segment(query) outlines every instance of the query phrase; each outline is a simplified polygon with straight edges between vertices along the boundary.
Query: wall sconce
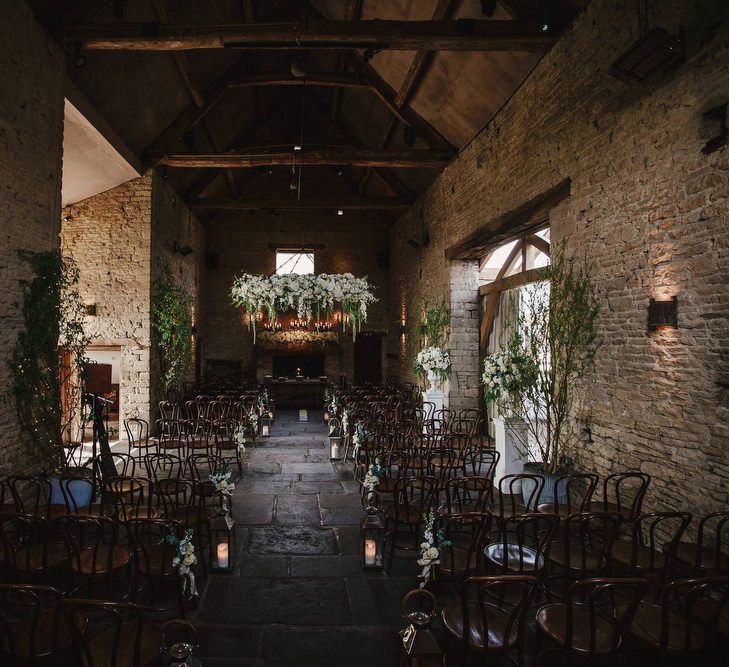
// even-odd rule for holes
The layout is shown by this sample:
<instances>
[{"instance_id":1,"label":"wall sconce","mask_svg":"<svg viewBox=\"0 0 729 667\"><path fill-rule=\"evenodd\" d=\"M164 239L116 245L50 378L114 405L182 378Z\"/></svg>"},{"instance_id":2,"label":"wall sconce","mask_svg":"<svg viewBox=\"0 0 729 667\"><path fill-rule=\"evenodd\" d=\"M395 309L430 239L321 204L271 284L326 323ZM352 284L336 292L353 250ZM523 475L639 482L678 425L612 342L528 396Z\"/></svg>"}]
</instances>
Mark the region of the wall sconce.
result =
<instances>
[{"instance_id":1,"label":"wall sconce","mask_svg":"<svg viewBox=\"0 0 729 667\"><path fill-rule=\"evenodd\" d=\"M94 304L85 304L83 308L84 314L84 315L89 316L96 316L97 314L97 308L96 303L92 303Z\"/></svg>"},{"instance_id":2,"label":"wall sconce","mask_svg":"<svg viewBox=\"0 0 729 667\"><path fill-rule=\"evenodd\" d=\"M406 334L407 328L405 320L399 320L395 321L394 325L396 333L401 336Z\"/></svg>"},{"instance_id":3,"label":"wall sconce","mask_svg":"<svg viewBox=\"0 0 729 667\"><path fill-rule=\"evenodd\" d=\"M648 327L649 331L653 331L659 328L678 328L677 313L677 297L675 296L668 300L660 300L650 299L648 311Z\"/></svg>"}]
</instances>

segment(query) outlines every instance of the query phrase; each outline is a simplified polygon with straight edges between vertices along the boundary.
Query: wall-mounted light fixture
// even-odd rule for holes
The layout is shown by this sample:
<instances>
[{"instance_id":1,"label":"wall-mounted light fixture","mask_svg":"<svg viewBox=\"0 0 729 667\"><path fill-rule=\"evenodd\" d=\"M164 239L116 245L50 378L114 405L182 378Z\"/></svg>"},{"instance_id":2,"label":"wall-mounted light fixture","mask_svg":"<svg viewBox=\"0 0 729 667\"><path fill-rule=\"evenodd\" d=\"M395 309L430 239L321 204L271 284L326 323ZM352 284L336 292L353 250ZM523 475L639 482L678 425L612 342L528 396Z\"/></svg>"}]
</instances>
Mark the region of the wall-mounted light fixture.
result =
<instances>
[{"instance_id":1,"label":"wall-mounted light fixture","mask_svg":"<svg viewBox=\"0 0 729 667\"><path fill-rule=\"evenodd\" d=\"M97 314L97 307L95 303L91 303L93 304L85 304L83 308L84 314L84 315L89 316L96 316Z\"/></svg>"},{"instance_id":2,"label":"wall-mounted light fixture","mask_svg":"<svg viewBox=\"0 0 729 667\"><path fill-rule=\"evenodd\" d=\"M660 300L650 299L648 311L648 327L649 331L653 331L659 328L678 328L677 313L677 297L675 296L668 300Z\"/></svg>"},{"instance_id":3,"label":"wall-mounted light fixture","mask_svg":"<svg viewBox=\"0 0 729 667\"><path fill-rule=\"evenodd\" d=\"M395 321L394 326L395 330L398 335L405 335L407 331L406 323L404 319Z\"/></svg>"}]
</instances>

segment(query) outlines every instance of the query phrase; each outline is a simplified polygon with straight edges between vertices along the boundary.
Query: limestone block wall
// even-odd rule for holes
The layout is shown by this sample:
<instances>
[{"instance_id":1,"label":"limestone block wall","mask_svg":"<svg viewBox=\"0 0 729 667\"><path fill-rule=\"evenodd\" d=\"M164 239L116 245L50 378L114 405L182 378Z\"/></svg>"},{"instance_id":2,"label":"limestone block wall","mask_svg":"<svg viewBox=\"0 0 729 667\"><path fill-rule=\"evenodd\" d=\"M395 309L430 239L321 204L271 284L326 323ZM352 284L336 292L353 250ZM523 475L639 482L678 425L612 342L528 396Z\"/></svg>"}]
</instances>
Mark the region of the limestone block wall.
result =
<instances>
[{"instance_id":1,"label":"limestone block wall","mask_svg":"<svg viewBox=\"0 0 729 667\"><path fill-rule=\"evenodd\" d=\"M80 291L85 304L96 304L96 315L85 317L85 328L94 345L120 346L121 351L120 374L120 420L135 416L150 421L151 387L150 363L151 347L150 308L151 250L152 174L147 174L115 188L67 207L63 210L62 249L75 260L80 271Z\"/></svg>"},{"instance_id":2,"label":"limestone block wall","mask_svg":"<svg viewBox=\"0 0 729 667\"><path fill-rule=\"evenodd\" d=\"M204 302L202 298L205 245L203 226L186 205L184 201L160 174L155 172L153 178L152 226L151 271L152 287L163 266L168 266L175 277L194 298L194 309L195 341L204 336L205 332ZM159 357L153 345L151 362L152 382L152 406L157 405L159 398L160 378ZM197 360L193 358L193 364L186 378L186 382L194 383L196 377L196 366ZM183 254L188 250L180 250L187 246L193 251L188 254ZM196 345L192 347L194 354Z\"/></svg>"},{"instance_id":3,"label":"limestone block wall","mask_svg":"<svg viewBox=\"0 0 729 667\"><path fill-rule=\"evenodd\" d=\"M265 212L254 215L238 212L221 211L207 224L206 237L208 251L218 254L218 268L207 272L205 281L206 331L205 355L207 360L226 360L240 362L244 368L252 368L255 354L251 333L241 323L240 312L231 304L230 291L234 278L242 273L273 273L275 269L275 245L307 246L313 244L323 244L325 248L315 251L316 273L351 273L357 276L367 275L376 288L377 302L371 307L365 329L384 333L388 327L387 268L378 264L378 254L387 249L388 242L385 224L370 215L347 212L346 216L323 215L312 212L291 212L272 216ZM353 376L353 358L351 333L340 335L341 345L332 353L334 357L328 361L327 373L335 377L342 371L350 380ZM270 352L261 354L270 364Z\"/></svg>"},{"instance_id":4,"label":"limestone block wall","mask_svg":"<svg viewBox=\"0 0 729 667\"><path fill-rule=\"evenodd\" d=\"M687 60L672 72L648 84L627 84L608 74L611 65L639 36L635 3L628 0L593 0L484 130L450 164L416 205L392 229L391 308L413 320L413 305L422 295L450 296L457 315L461 298L453 299L453 267L443 259L445 249L500 214L510 211L566 178L571 178L571 195L551 212L552 239L565 239L567 252L577 258L591 275L602 305L599 326L604 343L582 395L591 405L593 443L586 448L579 465L603 475L618 469L638 468L654 476L645 508L655 510L685 507L697 513L725 508L729 482L729 393L729 213L729 148L703 155L704 142L718 133L718 126L703 119L704 111L729 100L729 23L719 21L726 4L718 1L649 3L648 25L686 34ZM679 329L652 333L646 331L648 300L678 296ZM415 349L392 336L390 353L404 352L391 368L407 378ZM454 319L454 345L473 344L471 323ZM421 216L431 234L428 248L412 249L405 240L420 230ZM477 352L460 358L456 372L460 380L464 364L477 373ZM469 384L461 391L461 401L477 403Z\"/></svg>"},{"instance_id":5,"label":"limestone block wall","mask_svg":"<svg viewBox=\"0 0 729 667\"><path fill-rule=\"evenodd\" d=\"M23 323L19 307L23 292L18 281L31 278L27 265L17 257L17 249L46 250L58 247L62 137L63 133L63 85L65 65L64 55L35 22L25 2L14 1L0 3L0 136L0 389L3 395L0 401L0 476L37 469L24 455L14 399L11 393L12 373L8 364Z\"/></svg>"}]
</instances>

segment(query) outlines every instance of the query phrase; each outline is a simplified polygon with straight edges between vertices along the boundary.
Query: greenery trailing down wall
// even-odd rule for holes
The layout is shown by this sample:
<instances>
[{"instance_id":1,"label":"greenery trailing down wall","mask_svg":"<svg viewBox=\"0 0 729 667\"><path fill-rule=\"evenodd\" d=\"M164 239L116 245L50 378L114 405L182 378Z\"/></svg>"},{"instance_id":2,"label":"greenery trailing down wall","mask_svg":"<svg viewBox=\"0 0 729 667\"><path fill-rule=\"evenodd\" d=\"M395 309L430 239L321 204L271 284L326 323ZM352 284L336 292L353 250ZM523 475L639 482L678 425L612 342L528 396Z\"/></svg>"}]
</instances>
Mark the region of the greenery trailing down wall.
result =
<instances>
[{"instance_id":1,"label":"greenery trailing down wall","mask_svg":"<svg viewBox=\"0 0 729 667\"><path fill-rule=\"evenodd\" d=\"M451 317L450 310L444 300L440 304L435 305L427 302L422 302L419 307L421 327L421 348L429 347L446 348L449 340Z\"/></svg>"},{"instance_id":2,"label":"greenery trailing down wall","mask_svg":"<svg viewBox=\"0 0 729 667\"><path fill-rule=\"evenodd\" d=\"M162 388L165 393L180 387L193 362L193 298L184 287L176 280L168 266L163 266L157 279L153 285L153 301L152 324L159 352Z\"/></svg>"},{"instance_id":3,"label":"greenery trailing down wall","mask_svg":"<svg viewBox=\"0 0 729 667\"><path fill-rule=\"evenodd\" d=\"M83 329L84 307L78 291L79 272L73 260L55 250L41 252L19 251L19 255L28 262L34 274L32 280L23 282L23 296L22 311L24 330L19 334L11 361L11 368L14 378L13 392L17 407L20 427L32 461L47 472L61 472L68 467L63 444L72 441L72 430L78 423L81 407L82 390L87 362L85 354L89 340Z\"/></svg>"}]
</instances>

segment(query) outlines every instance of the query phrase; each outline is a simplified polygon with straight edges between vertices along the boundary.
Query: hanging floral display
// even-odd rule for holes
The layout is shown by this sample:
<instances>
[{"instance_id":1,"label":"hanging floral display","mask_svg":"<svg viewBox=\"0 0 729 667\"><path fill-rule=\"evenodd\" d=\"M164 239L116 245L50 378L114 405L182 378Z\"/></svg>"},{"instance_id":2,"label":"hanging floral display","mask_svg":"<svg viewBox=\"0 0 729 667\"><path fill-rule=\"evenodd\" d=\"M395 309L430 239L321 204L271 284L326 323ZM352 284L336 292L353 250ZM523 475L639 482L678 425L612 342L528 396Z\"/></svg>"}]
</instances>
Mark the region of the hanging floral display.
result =
<instances>
[{"instance_id":1,"label":"hanging floral display","mask_svg":"<svg viewBox=\"0 0 729 667\"><path fill-rule=\"evenodd\" d=\"M244 274L235 279L231 292L232 301L236 306L244 308L249 325L255 334L255 322L265 313L271 322L275 322L278 313L295 310L298 318L311 321L315 314L318 318L323 313L329 315L333 312L335 304L341 304L342 310L348 315L354 338L367 316L367 307L376 300L373 294L373 289L366 278L357 278L348 272L343 274L286 274L269 276Z\"/></svg>"}]
</instances>

